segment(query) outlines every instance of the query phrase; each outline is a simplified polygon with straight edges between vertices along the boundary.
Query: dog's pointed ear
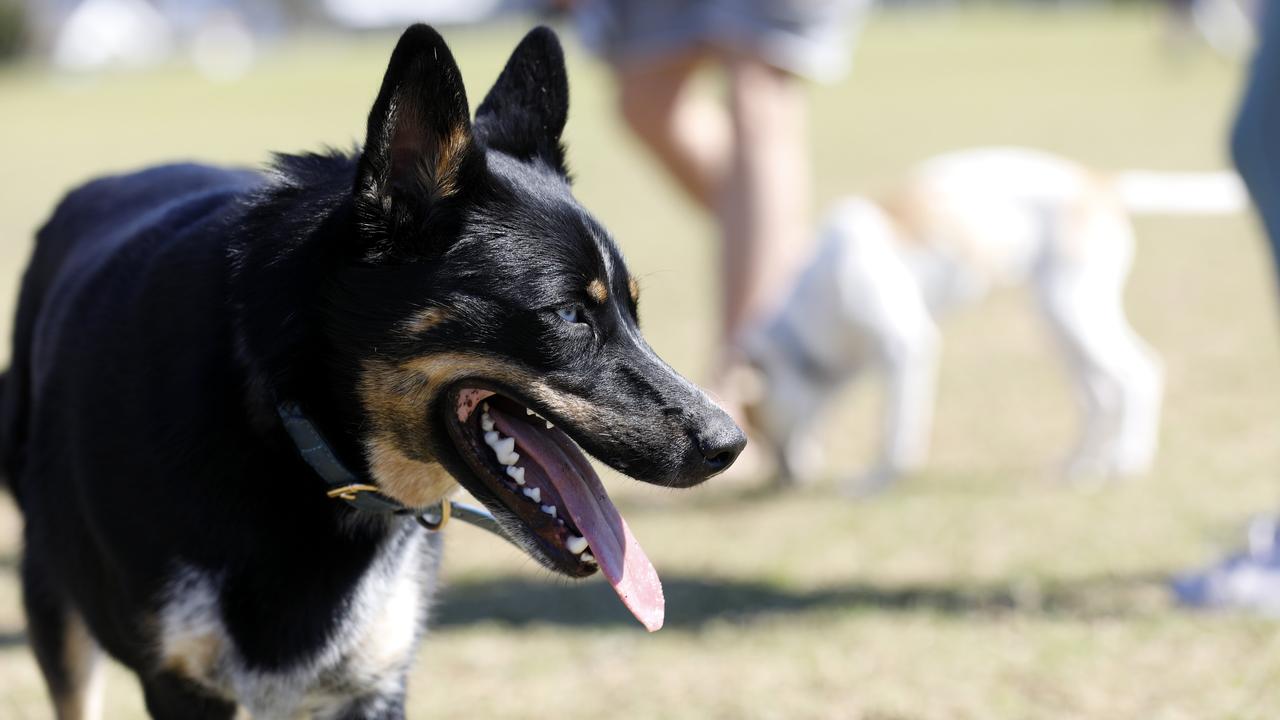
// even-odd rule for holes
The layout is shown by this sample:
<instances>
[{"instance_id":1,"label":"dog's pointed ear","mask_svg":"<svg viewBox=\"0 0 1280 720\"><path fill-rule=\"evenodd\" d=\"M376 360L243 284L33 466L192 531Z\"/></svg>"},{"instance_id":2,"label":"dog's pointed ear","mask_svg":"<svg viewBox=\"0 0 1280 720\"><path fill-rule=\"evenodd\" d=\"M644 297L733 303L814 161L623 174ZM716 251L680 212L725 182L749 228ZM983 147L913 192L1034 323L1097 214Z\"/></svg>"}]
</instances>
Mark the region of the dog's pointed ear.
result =
<instances>
[{"instance_id":1,"label":"dog's pointed ear","mask_svg":"<svg viewBox=\"0 0 1280 720\"><path fill-rule=\"evenodd\" d=\"M567 119L569 92L563 52L556 34L544 25L530 31L514 50L504 69L478 109L476 117L476 134L487 146L525 160L541 157L560 173L567 176L561 136Z\"/></svg>"},{"instance_id":2,"label":"dog's pointed ear","mask_svg":"<svg viewBox=\"0 0 1280 720\"><path fill-rule=\"evenodd\" d=\"M391 230L409 223L422 223L436 203L461 192L469 165L475 162L476 151L473 142L468 103L459 69L443 38L433 28L418 23L405 30L392 54L379 94L368 117L367 137L359 165L355 194L358 208L365 221L383 221Z\"/></svg>"}]
</instances>

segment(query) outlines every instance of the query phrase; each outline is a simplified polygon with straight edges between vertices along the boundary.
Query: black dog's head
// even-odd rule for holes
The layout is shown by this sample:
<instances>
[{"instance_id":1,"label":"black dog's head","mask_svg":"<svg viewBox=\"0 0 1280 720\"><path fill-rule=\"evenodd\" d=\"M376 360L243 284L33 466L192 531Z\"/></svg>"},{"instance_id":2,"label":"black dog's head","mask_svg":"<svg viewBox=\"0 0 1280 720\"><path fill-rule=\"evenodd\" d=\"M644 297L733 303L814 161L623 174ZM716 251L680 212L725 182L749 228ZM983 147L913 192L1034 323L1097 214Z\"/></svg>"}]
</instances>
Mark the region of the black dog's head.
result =
<instances>
[{"instance_id":1,"label":"black dog's head","mask_svg":"<svg viewBox=\"0 0 1280 720\"><path fill-rule=\"evenodd\" d=\"M349 202L357 239L326 291L326 335L351 366L351 383L362 418L358 437L370 474L384 493L412 507L438 502L458 481L485 504L537 560L560 572L581 577L601 566L611 578L643 559L579 448L637 480L673 487L693 486L730 466L746 441L726 412L657 357L639 333L637 287L608 232L572 197L560 138L567 116L568 90L562 53L553 32L541 27L525 36L471 122L461 75L445 43L433 29L417 25L406 31L395 50L372 111Z\"/></svg>"}]
</instances>

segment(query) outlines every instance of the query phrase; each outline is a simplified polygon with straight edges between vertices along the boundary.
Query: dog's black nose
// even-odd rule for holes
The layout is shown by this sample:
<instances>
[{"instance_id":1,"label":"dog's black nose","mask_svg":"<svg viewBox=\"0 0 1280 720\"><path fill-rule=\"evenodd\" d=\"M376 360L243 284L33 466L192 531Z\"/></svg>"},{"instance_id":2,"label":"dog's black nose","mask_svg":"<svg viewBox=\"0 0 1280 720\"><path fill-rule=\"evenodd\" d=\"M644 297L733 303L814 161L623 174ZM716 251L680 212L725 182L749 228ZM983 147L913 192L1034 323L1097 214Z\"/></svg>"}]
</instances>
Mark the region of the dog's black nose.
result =
<instances>
[{"instance_id":1,"label":"dog's black nose","mask_svg":"<svg viewBox=\"0 0 1280 720\"><path fill-rule=\"evenodd\" d=\"M747 443L747 438L741 429L731 421L713 430L701 432L695 436L697 447L703 458L704 465L709 472L716 473L728 468L736 459Z\"/></svg>"}]
</instances>

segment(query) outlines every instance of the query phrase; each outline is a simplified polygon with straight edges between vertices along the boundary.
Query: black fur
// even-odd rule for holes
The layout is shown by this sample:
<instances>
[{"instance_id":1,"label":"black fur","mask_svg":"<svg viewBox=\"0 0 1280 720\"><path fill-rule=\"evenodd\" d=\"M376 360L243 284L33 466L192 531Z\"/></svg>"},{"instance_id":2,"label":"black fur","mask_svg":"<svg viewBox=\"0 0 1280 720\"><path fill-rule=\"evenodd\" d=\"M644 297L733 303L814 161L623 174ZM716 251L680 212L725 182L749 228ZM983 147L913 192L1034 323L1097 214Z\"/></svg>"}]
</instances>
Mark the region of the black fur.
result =
<instances>
[{"instance_id":1,"label":"black fur","mask_svg":"<svg viewBox=\"0 0 1280 720\"><path fill-rule=\"evenodd\" d=\"M326 434L345 463L376 483L363 448L374 428L392 426L407 457L439 462L490 505L443 428L448 399L438 395L413 418L373 417L359 390L370 360L394 363L445 352L464 352L529 369L558 390L625 419L604 427L586 418L554 417L588 452L637 479L679 486L700 482L733 460L744 440L727 416L656 357L640 337L624 263L606 232L571 196L561 140L569 100L560 46L549 29L536 29L520 44L471 125L459 70L438 33L416 25L399 42L371 112L364 151L279 157L267 173L177 164L94 181L68 194L42 231L21 289L10 370L0 380L0 461L25 516L24 584L33 640L55 700L68 694L63 651L68 617L82 617L99 644L141 677L150 711L157 717L228 717L239 697L222 686L165 667L156 618L166 600L195 589L181 580L184 567L216 580L218 615L246 672L272 675L305 667L348 624L355 589L384 560L421 552L424 578L434 573L434 541L423 546L419 528L400 518L364 517L325 496L323 484L299 458L272 411L280 400L298 401ZM343 685L343 665L318 674L313 689L346 694L348 716L403 716L403 678L376 691ZM417 335L405 333L404 321L425 308L446 310L446 320ZM594 278L608 281L609 301L597 304L583 290ZM555 311L568 306L580 309L582 323L568 324Z\"/></svg>"}]
</instances>

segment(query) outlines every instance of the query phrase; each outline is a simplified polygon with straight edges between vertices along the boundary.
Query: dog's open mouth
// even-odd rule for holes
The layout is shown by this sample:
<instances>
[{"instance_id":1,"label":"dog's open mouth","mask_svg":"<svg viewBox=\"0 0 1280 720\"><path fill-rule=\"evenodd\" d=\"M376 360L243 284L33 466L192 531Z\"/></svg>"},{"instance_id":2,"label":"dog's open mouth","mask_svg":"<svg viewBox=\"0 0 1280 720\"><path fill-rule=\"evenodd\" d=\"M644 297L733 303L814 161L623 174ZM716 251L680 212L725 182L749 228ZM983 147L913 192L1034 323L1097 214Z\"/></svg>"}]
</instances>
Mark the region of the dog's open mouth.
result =
<instances>
[{"instance_id":1,"label":"dog's open mouth","mask_svg":"<svg viewBox=\"0 0 1280 720\"><path fill-rule=\"evenodd\" d=\"M456 394L456 414L450 418L450 431L458 450L488 495L485 502L496 502L517 519L552 569L574 577L590 576L598 566L632 614L651 632L662 627L665 601L658 575L609 497L589 461L569 436L529 408L492 391L463 387Z\"/></svg>"}]
</instances>

